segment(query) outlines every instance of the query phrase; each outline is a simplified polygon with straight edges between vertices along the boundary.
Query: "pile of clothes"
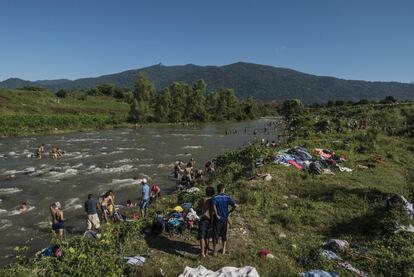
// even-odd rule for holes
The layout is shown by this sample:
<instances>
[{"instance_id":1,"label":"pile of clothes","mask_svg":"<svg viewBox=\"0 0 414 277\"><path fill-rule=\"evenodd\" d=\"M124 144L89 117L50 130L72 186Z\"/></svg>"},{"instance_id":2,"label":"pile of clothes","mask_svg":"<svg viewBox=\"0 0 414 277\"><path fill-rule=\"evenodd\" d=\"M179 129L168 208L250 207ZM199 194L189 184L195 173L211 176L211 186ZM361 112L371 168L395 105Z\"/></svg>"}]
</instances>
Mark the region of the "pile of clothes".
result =
<instances>
[{"instance_id":1,"label":"pile of clothes","mask_svg":"<svg viewBox=\"0 0 414 277\"><path fill-rule=\"evenodd\" d=\"M187 228L191 230L193 227L200 219L196 212L193 208L191 203L184 203L173 208L171 212L168 213L168 215L164 216L159 213L156 214L152 227L152 234L161 234L164 230L170 233L175 234L179 234L183 232Z\"/></svg>"},{"instance_id":2,"label":"pile of clothes","mask_svg":"<svg viewBox=\"0 0 414 277\"><path fill-rule=\"evenodd\" d=\"M204 267L200 265L199 267L193 268L189 267L185 267L184 272L178 277L202 277L200 276L207 277L259 277L257 270L253 267L248 266L240 268L232 267L224 267L214 272L214 271L209 270Z\"/></svg>"},{"instance_id":3,"label":"pile of clothes","mask_svg":"<svg viewBox=\"0 0 414 277\"><path fill-rule=\"evenodd\" d=\"M332 170L334 169L343 172L352 172L352 169L342 166L339 164L346 160L345 158L338 155L335 152L325 149L316 148L315 151L319 155L319 159L313 157L306 148L301 146L298 146L293 148L280 150L274 158L273 162L277 164L288 166L293 166L300 170L306 170L313 174L334 174Z\"/></svg>"},{"instance_id":4,"label":"pile of clothes","mask_svg":"<svg viewBox=\"0 0 414 277\"><path fill-rule=\"evenodd\" d=\"M357 244L350 245L346 240L332 239L324 243L321 249L318 250L320 256L328 261L335 262L337 266L341 267L350 272L354 276L365 277L369 275L365 272L356 268L351 264L341 258L338 254L340 252L344 253L346 251L351 247L357 250L360 257L366 255L369 251L369 250ZM311 277L338 277L339 275L335 273L329 272L320 269L316 269L303 273L299 274L300 276ZM301 261L302 265L306 266L310 266L313 262L310 258L306 258Z\"/></svg>"},{"instance_id":5,"label":"pile of clothes","mask_svg":"<svg viewBox=\"0 0 414 277\"><path fill-rule=\"evenodd\" d=\"M412 203L407 200L404 196L395 194L393 196L389 197L385 200L384 205L387 208L393 208L398 206L400 204L407 214L408 218L412 221L414 218L414 207ZM397 222L395 233L404 232L402 231L414 233L414 225L412 224L404 225L400 223Z\"/></svg>"}]
</instances>

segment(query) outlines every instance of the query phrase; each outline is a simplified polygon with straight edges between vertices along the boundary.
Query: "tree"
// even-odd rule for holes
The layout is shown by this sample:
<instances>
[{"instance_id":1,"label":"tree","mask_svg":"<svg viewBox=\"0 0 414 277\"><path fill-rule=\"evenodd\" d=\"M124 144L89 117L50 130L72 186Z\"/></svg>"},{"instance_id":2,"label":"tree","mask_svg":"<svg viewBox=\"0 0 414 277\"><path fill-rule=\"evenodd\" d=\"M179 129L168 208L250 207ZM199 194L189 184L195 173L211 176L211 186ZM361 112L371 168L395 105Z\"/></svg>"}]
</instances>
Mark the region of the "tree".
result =
<instances>
[{"instance_id":1,"label":"tree","mask_svg":"<svg viewBox=\"0 0 414 277\"><path fill-rule=\"evenodd\" d=\"M137 79L135 83L135 88L133 92L133 96L134 98L132 102L130 107L129 120L133 122L140 122L144 123L150 121L153 115L152 104L153 104L155 88L149 78L142 74L139 74Z\"/></svg>"},{"instance_id":2,"label":"tree","mask_svg":"<svg viewBox=\"0 0 414 277\"><path fill-rule=\"evenodd\" d=\"M206 83L202 79L197 81L197 83L193 86L191 94L187 97L187 103L188 119L191 121L199 121L203 122L207 120L208 116L205 105L205 101Z\"/></svg>"},{"instance_id":3,"label":"tree","mask_svg":"<svg viewBox=\"0 0 414 277\"><path fill-rule=\"evenodd\" d=\"M286 116L288 117L294 114L302 114L304 111L304 106L302 102L298 99L293 99L289 100L285 100L280 111L281 114Z\"/></svg>"},{"instance_id":4,"label":"tree","mask_svg":"<svg viewBox=\"0 0 414 277\"><path fill-rule=\"evenodd\" d=\"M254 101L253 97L250 96L244 101L243 106L243 112L246 118L249 119L253 119L259 116L260 113L259 110L257 103Z\"/></svg>"},{"instance_id":5,"label":"tree","mask_svg":"<svg viewBox=\"0 0 414 277\"><path fill-rule=\"evenodd\" d=\"M114 85L108 83L104 83L102 84L101 84L96 87L99 92L103 95L109 96L113 96L115 87L114 86Z\"/></svg>"},{"instance_id":6,"label":"tree","mask_svg":"<svg viewBox=\"0 0 414 277\"><path fill-rule=\"evenodd\" d=\"M170 118L171 111L172 105L172 98L168 88L164 88L161 92L157 99L155 107L155 111L154 118L156 122L168 122Z\"/></svg>"},{"instance_id":7,"label":"tree","mask_svg":"<svg viewBox=\"0 0 414 277\"><path fill-rule=\"evenodd\" d=\"M56 92L56 96L60 98L66 98L67 94L67 91L66 91L62 89Z\"/></svg>"}]
</instances>

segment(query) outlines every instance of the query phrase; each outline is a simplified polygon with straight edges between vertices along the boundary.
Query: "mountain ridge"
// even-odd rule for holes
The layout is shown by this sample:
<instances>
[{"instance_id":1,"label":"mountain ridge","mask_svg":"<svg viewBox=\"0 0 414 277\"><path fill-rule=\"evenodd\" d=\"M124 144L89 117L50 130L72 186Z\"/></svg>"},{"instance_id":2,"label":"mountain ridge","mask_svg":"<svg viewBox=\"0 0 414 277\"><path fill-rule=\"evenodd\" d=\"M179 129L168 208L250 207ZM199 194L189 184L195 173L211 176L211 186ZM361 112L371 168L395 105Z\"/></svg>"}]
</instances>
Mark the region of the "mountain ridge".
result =
<instances>
[{"instance_id":1,"label":"mountain ridge","mask_svg":"<svg viewBox=\"0 0 414 277\"><path fill-rule=\"evenodd\" d=\"M308 103L317 102L325 102L331 100L340 100L381 99L389 95L401 100L414 99L414 84L396 82L349 80L327 76L319 76L301 72L291 69L244 62L238 62L221 66L202 66L191 64L167 66L159 64L137 69L132 69L112 74L108 74L95 77L89 77L72 80L64 79L29 81L16 78L10 78L0 83L1 88L16 88L24 86L42 86L50 90L67 89L87 89L103 83L111 83L118 86L133 88L134 82L138 73L144 73L148 75L158 91L175 81L192 83L199 79L204 79L208 86L208 90L213 90L225 87L234 89L238 97L244 98L250 95L259 100L265 101L276 100L285 100L291 98L298 98Z\"/></svg>"}]
</instances>

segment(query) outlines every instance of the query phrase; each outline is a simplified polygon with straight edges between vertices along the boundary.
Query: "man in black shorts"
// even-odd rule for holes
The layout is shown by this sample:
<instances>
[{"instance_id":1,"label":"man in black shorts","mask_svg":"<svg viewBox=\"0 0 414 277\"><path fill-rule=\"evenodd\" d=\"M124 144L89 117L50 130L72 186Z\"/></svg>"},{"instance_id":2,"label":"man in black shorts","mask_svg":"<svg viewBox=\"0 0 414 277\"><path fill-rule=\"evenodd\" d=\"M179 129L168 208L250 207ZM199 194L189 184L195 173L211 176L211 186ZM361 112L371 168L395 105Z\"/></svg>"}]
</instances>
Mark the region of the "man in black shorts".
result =
<instances>
[{"instance_id":1,"label":"man in black shorts","mask_svg":"<svg viewBox=\"0 0 414 277\"><path fill-rule=\"evenodd\" d=\"M218 194L214 196L212 200L213 204L213 208L215 213L215 218L213 234L213 253L215 253L216 245L221 237L223 247L221 252L224 254L226 253L227 237L227 233L228 219L229 215L235 210L236 204L232 198L228 195L224 193L225 189L224 184L219 184L217 187ZM228 210L230 205L232 207L230 211Z\"/></svg>"}]
</instances>

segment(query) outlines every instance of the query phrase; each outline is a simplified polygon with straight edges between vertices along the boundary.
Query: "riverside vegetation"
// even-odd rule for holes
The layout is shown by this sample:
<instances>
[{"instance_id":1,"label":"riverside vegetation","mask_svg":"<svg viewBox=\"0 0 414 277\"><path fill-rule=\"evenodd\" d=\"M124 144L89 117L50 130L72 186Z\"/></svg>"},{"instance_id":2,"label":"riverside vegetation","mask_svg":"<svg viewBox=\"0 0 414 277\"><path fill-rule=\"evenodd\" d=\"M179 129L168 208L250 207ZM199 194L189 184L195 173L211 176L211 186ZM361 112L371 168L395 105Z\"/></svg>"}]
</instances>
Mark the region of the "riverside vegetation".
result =
<instances>
[{"instance_id":1,"label":"riverside vegetation","mask_svg":"<svg viewBox=\"0 0 414 277\"><path fill-rule=\"evenodd\" d=\"M229 89L221 89L207 93L206 89L207 85L203 80L199 80L193 85L181 82L176 82L156 93L154 85L145 75L139 75L136 81L134 91L108 84L102 84L88 90L70 91L60 90L54 93L35 87L24 87L18 90L0 89L0 137L62 132L63 131L78 131L92 129L101 129L111 127L131 127L135 124L158 123L204 122L219 121L237 121L254 119L261 116L274 114L274 110L270 104L264 104L256 102L250 97L244 100L237 99L233 90Z\"/></svg>"},{"instance_id":2,"label":"riverside vegetation","mask_svg":"<svg viewBox=\"0 0 414 277\"><path fill-rule=\"evenodd\" d=\"M246 148L229 152L217 158L217 170L214 175L196 185L201 188L221 182L226 184L227 192L234 196L240 207L233 216L233 224L229 232L229 254L200 260L197 256L198 250L196 236L187 230L181 235L144 236L141 231L151 223L151 219L105 225L102 240L87 239L77 236L60 241L55 237L52 241L61 245L63 254L61 258L45 257L38 259L29 259L25 256L26 246L16 247L17 261L0 270L2 276L178 276L186 266L201 265L214 270L224 266L255 266L261 276L296 276L300 272L318 268L337 273L341 276L353 276L350 272L331 262L324 260L317 253L324 241L332 238L345 239L366 248L367 252L361 256L351 248L340 254L343 258L371 276L414 276L414 233L394 233L397 222L410 223L401 209L389 210L383 207L384 198L395 193L402 194L410 200L414 200L414 150L413 146L414 128L414 104L359 105L325 106L311 109L303 107L299 100L288 101L279 109L286 117L286 133L279 134L283 142L277 149L254 144ZM302 144L310 150L316 147L329 148L347 157L346 166L354 169L353 173L338 173L334 175L314 175L288 167L272 164L259 168L254 167L256 159L274 156L278 149ZM183 201L196 203L201 194L182 194L165 195L150 210L152 216L156 210L165 211ZM122 257L130 255L150 255L143 267L128 267ZM256 253L261 249L271 249L275 259L259 258ZM250 180L257 173L270 173L273 177L271 181ZM370 164L370 168L358 169L361 163ZM373 161L374 156L382 156L380 163Z\"/></svg>"}]
</instances>

